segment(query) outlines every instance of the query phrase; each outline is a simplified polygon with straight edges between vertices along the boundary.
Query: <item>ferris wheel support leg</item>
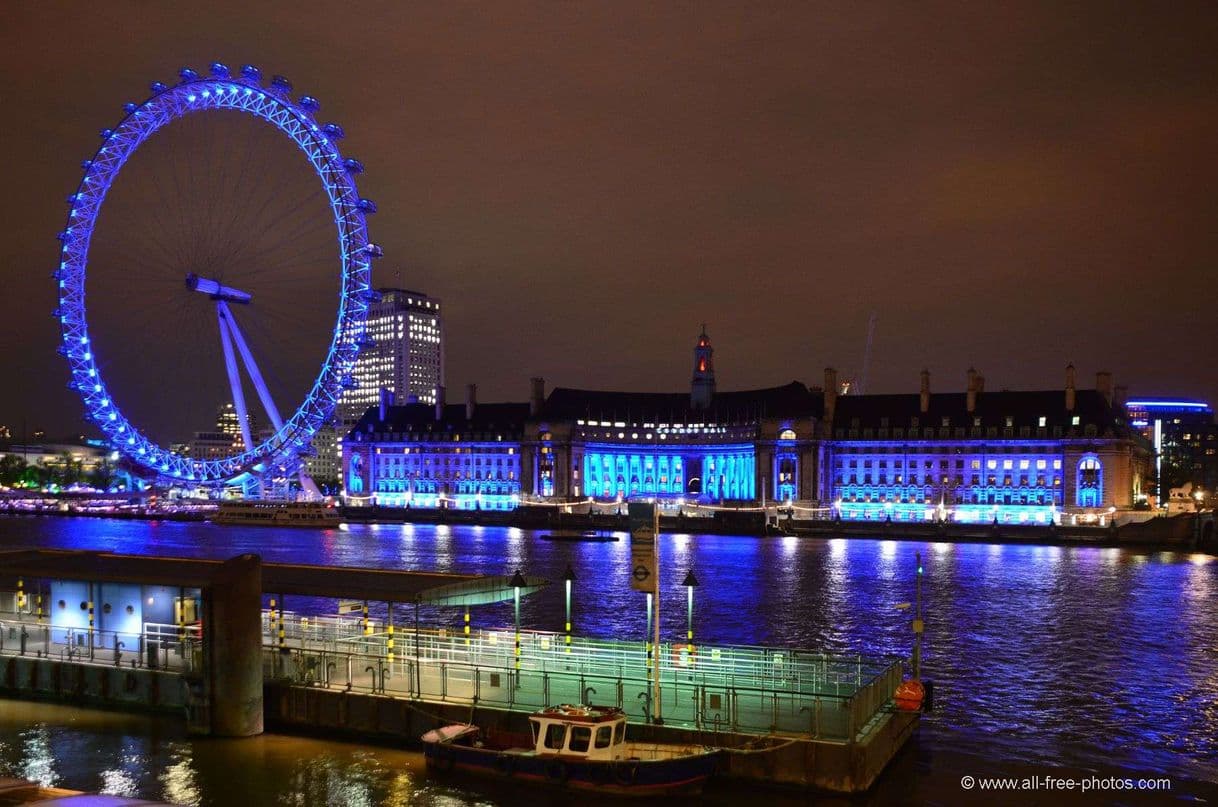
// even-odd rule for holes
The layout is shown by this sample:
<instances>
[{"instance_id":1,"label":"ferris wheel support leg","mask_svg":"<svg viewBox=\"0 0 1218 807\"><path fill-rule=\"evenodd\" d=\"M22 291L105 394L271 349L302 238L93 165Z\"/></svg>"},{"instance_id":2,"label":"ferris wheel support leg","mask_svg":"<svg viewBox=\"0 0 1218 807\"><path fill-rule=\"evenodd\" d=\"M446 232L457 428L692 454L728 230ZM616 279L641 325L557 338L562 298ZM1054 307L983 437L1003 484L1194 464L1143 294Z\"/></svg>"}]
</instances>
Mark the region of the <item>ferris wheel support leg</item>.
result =
<instances>
[{"instance_id":1,"label":"ferris wheel support leg","mask_svg":"<svg viewBox=\"0 0 1218 807\"><path fill-rule=\"evenodd\" d=\"M283 422L266 386L261 373L235 320L224 301L220 301L216 305L224 307L224 315L234 341L261 402L275 429L282 429Z\"/></svg>"},{"instance_id":2,"label":"ferris wheel support leg","mask_svg":"<svg viewBox=\"0 0 1218 807\"><path fill-rule=\"evenodd\" d=\"M306 493L308 498L312 500L321 500L323 497L320 490L314 481L305 470L301 469L299 473L299 479L302 489Z\"/></svg>"},{"instance_id":3,"label":"ferris wheel support leg","mask_svg":"<svg viewBox=\"0 0 1218 807\"><path fill-rule=\"evenodd\" d=\"M254 445L251 432L240 378L226 320L231 320L231 315L226 304L222 301L217 301L216 306L226 369L244 443L245 450L250 450Z\"/></svg>"}]
</instances>

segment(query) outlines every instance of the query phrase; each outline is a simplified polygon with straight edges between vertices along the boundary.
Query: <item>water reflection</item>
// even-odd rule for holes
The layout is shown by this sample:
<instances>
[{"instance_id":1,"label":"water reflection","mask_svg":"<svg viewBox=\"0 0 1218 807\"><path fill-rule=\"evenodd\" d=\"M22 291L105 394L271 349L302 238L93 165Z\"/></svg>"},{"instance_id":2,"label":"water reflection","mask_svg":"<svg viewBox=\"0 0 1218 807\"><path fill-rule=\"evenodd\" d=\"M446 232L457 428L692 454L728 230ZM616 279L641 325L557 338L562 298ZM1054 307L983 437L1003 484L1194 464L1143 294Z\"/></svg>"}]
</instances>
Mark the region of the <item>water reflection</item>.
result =
<instances>
[{"instance_id":1,"label":"water reflection","mask_svg":"<svg viewBox=\"0 0 1218 807\"><path fill-rule=\"evenodd\" d=\"M913 598L915 554L921 552L926 616L925 676L937 680L937 712L929 721L939 753L983 748L989 758L1097 769L1114 764L1125 770L1218 778L1212 761L1218 757L1218 562L1206 555L1083 547L1073 548L864 540L675 535L660 540L662 631L674 640L685 633L685 572L692 567L701 583L695 594L695 633L701 641L793 645L848 652L907 655L911 647L910 614L894 607ZM501 528L351 525L347 530L235 530L202 525L56 519L0 519L0 539L8 544L82 548L225 558L243 551L259 551L266 559L503 575L519 568L557 583L521 604L524 624L557 632L563 626L563 572L569 562L576 575L572 606L576 633L642 639L646 615L642 596L628 588L629 542L571 543L541 541L530 531ZM159 790L178 803L213 802L207 762L184 746L160 743L156 748L112 746L87 785L98 790L108 770L111 786ZM403 768L341 752L319 767L299 770L282 761L276 769L318 798L418 798L425 790L430 804L454 796L420 781L416 762ZM48 752L46 729L26 725L3 737L5 759L20 758L19 774L54 782L69 769ZM472 620L476 628L511 624L511 605L475 609ZM423 608L422 620L457 627L462 620L458 609ZM288 609L331 613L334 601L289 597ZM123 760L127 755L160 772L150 780Z\"/></svg>"}]
</instances>

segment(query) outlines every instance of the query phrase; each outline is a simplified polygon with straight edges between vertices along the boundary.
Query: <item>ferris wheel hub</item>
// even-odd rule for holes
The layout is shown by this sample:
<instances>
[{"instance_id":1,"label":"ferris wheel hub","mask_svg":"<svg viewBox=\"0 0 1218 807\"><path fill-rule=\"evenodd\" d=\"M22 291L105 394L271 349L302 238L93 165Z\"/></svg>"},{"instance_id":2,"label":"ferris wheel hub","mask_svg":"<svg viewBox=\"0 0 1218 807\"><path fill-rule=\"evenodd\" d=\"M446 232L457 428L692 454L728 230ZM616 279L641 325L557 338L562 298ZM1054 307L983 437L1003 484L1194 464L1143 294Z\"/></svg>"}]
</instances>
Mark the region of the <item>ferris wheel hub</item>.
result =
<instances>
[{"instance_id":1,"label":"ferris wheel hub","mask_svg":"<svg viewBox=\"0 0 1218 807\"><path fill-rule=\"evenodd\" d=\"M223 285L215 280L202 277L194 273L188 273L185 279L186 286L191 289L207 295L214 300L243 304L247 304L252 300L252 295L235 288Z\"/></svg>"}]
</instances>

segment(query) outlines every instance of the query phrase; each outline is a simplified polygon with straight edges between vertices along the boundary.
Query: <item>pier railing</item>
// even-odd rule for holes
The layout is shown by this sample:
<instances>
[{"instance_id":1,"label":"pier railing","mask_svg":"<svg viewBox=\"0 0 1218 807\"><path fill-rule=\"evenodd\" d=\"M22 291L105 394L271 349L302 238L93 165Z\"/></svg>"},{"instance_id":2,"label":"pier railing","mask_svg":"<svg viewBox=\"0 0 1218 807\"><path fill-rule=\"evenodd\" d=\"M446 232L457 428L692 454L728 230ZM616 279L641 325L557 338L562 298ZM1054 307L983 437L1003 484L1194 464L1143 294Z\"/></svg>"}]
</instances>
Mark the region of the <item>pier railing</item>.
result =
<instances>
[{"instance_id":1,"label":"pier railing","mask_svg":"<svg viewBox=\"0 0 1218 807\"><path fill-rule=\"evenodd\" d=\"M901 677L901 661L794 649L664 643L657 648L641 643L578 638L545 632L521 631L518 657L515 630L477 631L467 636L443 630L397 626L391 638L387 625L348 618L283 615L284 640L279 644L277 612L267 618L265 674L302 683L427 701L477 704L524 711L564 702L588 702L618 706L636 721L652 721L658 712L666 724L714 732L775 733L848 741L865 732L886 711ZM652 662L660 665L660 705L653 703Z\"/></svg>"},{"instance_id":2,"label":"pier railing","mask_svg":"<svg viewBox=\"0 0 1218 807\"><path fill-rule=\"evenodd\" d=\"M0 655L50 658L59 661L76 663L191 672L201 668L201 631L197 623L180 626L174 624L144 623L140 632L120 631L83 627L77 624L64 625L23 615L0 614Z\"/></svg>"}]
</instances>

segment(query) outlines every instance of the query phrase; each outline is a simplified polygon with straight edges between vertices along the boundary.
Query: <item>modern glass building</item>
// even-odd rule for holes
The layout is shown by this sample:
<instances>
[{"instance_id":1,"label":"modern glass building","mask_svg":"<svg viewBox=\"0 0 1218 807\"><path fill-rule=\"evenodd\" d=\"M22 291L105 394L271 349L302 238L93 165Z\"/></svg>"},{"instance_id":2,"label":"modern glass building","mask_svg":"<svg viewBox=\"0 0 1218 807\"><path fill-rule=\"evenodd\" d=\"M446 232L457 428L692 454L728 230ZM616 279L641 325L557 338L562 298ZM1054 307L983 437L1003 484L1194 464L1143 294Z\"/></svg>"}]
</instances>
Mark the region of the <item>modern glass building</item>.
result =
<instances>
[{"instance_id":1,"label":"modern glass building","mask_svg":"<svg viewBox=\"0 0 1218 807\"><path fill-rule=\"evenodd\" d=\"M1142 397L1125 402L1129 423L1153 444L1156 482L1155 494L1160 505L1167 502L1173 489L1191 488L1212 494L1218 486L1218 428L1215 424L1213 408L1206 402L1179 396L1165 397Z\"/></svg>"},{"instance_id":2,"label":"modern glass building","mask_svg":"<svg viewBox=\"0 0 1218 807\"><path fill-rule=\"evenodd\" d=\"M443 385L443 325L440 300L418 292L393 288L381 288L379 301L371 305L366 325L367 344L362 348L353 372L355 386L344 391L338 409L338 416L343 426L349 428L371 407L377 405L381 389L393 391L398 400L404 403L414 398L418 403L431 404L436 402L438 388Z\"/></svg>"}]
</instances>

